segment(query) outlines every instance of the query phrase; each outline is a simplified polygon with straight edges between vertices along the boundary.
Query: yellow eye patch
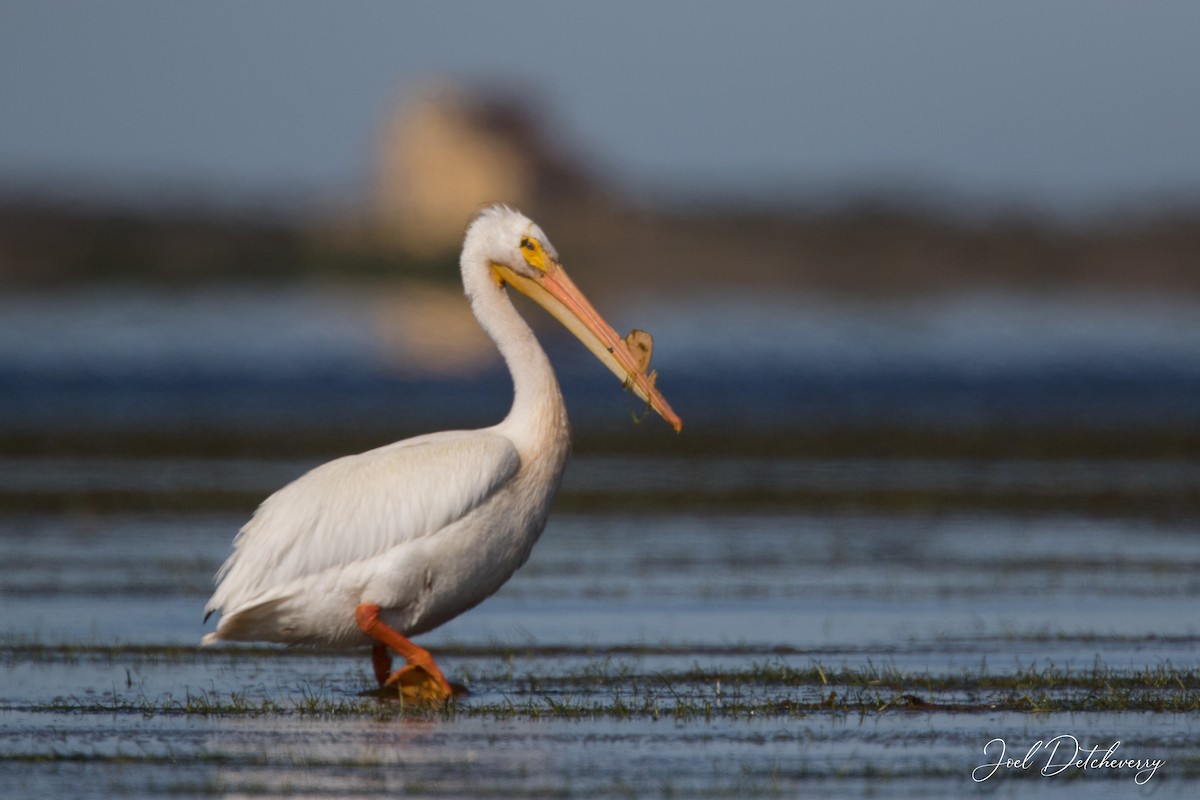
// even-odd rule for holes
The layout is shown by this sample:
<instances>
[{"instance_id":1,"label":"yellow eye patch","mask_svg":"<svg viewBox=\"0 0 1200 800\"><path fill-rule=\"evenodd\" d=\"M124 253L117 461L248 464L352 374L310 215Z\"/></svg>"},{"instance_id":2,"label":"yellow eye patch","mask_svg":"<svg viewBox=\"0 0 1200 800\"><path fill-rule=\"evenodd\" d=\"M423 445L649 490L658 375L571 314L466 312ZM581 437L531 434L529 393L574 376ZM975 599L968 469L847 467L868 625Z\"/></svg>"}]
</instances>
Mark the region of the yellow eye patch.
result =
<instances>
[{"instance_id":1,"label":"yellow eye patch","mask_svg":"<svg viewBox=\"0 0 1200 800\"><path fill-rule=\"evenodd\" d=\"M549 267L547 255L541 243L535 238L527 236L521 239L520 244L521 253L526 263L538 270L543 272L547 271Z\"/></svg>"}]
</instances>

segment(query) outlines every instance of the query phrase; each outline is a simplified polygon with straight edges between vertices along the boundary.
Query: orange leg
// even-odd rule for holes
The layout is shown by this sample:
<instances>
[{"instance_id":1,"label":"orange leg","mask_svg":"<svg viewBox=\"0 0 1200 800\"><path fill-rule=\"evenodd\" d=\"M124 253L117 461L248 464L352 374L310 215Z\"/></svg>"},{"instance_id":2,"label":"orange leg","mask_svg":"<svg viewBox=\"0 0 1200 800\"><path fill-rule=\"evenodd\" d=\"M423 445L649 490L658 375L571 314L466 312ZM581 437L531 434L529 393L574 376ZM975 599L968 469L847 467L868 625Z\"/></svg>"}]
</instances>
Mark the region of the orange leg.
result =
<instances>
[{"instance_id":1,"label":"orange leg","mask_svg":"<svg viewBox=\"0 0 1200 800\"><path fill-rule=\"evenodd\" d=\"M381 686L396 686L404 698L412 700L441 701L450 697L452 693L450 686L428 652L415 644L379 620L380 606L371 604L361 604L356 609L355 616L358 627L367 635L376 641L372 656L374 671ZM388 675L392 660L387 652L389 648L405 659L407 665Z\"/></svg>"},{"instance_id":2,"label":"orange leg","mask_svg":"<svg viewBox=\"0 0 1200 800\"><path fill-rule=\"evenodd\" d=\"M384 686L391 675L393 660L386 646L382 644L377 644L373 646L372 656L372 660L375 676L379 685Z\"/></svg>"}]
</instances>

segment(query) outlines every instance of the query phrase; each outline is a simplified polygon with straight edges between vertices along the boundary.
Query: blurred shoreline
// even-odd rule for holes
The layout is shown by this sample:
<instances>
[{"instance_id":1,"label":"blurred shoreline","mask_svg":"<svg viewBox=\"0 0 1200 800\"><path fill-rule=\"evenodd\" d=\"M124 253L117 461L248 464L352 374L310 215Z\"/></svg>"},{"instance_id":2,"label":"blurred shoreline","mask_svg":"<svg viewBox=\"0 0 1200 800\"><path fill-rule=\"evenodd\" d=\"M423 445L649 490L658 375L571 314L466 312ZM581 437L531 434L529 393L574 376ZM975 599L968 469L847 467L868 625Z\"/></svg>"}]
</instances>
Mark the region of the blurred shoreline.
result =
<instances>
[{"instance_id":1,"label":"blurred shoreline","mask_svg":"<svg viewBox=\"0 0 1200 800\"><path fill-rule=\"evenodd\" d=\"M255 204L224 194L212 204L174 192L84 191L82 184L0 185L0 455L338 455L432 430L485 426L499 421L512 401L510 380L463 298L457 261L463 230L473 212L495 200L519 206L546 231L578 284L617 329L641 328L657 336L653 365L686 426L678 438L651 421L634 426L641 410L538 310L527 316L552 355L582 452L908 458L1192 458L1200 447L1200 205L1145 203L1083 218L967 203L930 193L873 191L796 200L704 197L700 191L641 200L617 189L521 95L436 84L399 105L381 128L371 183L333 204L297 191Z\"/></svg>"},{"instance_id":2,"label":"blurred shoreline","mask_svg":"<svg viewBox=\"0 0 1200 800\"><path fill-rule=\"evenodd\" d=\"M1037 293L1200 295L1200 211L1187 206L1069 221L1019 212L962 215L930 208L908 208L870 198L837 206L775 211L713 210L663 212L610 203L535 205L523 208L549 232L573 274L612 294L628 293L703 292L710 287L885 299L982 289ZM125 284L184 288L225 283L393 283L416 279L457 284L457 252L449 248L415 254L377 236L355 219L268 219L251 213L184 205L165 209L112 207L63 200L0 196L0 291L48 291L76 285Z\"/></svg>"},{"instance_id":3,"label":"blurred shoreline","mask_svg":"<svg viewBox=\"0 0 1200 800\"><path fill-rule=\"evenodd\" d=\"M1200 257L1200 219L1184 213L1071 223L1019 217L967 217L870 205L803 213L661 213L595 202L533 212L553 238L573 275L619 328L645 327L658 336L655 358L663 387L686 420L683 436L629 420L639 412L545 320L533 313L563 382L579 452L910 457L1190 459L1200 454ZM0 453L7 456L75 455L330 456L361 450L431 430L493 425L512 402L508 378L462 299L455 252L412 254L351 227L194 210L112 210L66 203L21 204L0 201Z\"/></svg>"}]
</instances>

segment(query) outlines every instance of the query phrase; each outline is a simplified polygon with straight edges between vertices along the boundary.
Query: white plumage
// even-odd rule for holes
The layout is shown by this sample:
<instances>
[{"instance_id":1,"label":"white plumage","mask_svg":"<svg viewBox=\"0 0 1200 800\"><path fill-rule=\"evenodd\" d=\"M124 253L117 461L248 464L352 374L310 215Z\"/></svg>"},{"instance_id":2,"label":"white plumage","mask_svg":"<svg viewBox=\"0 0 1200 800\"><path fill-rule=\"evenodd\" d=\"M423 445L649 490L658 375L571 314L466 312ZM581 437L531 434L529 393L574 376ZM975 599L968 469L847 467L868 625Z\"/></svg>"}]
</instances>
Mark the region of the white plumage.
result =
<instances>
[{"instance_id":1,"label":"white plumage","mask_svg":"<svg viewBox=\"0 0 1200 800\"><path fill-rule=\"evenodd\" d=\"M218 573L218 585L205 611L222 613L217 629L203 638L204 645L223 640L256 640L341 647L374 644L375 672L381 684L399 685L406 695L434 699L447 697L451 690L428 654L405 638L437 627L489 597L525 562L544 525L569 453L569 431L561 393L546 355L507 297L506 285L527 293L565 323L601 360L678 430L680 423L645 371L648 352L637 354L602 319L568 279L543 231L519 212L496 205L480 213L468 228L461 261L464 288L478 320L498 346L514 378L514 404L505 420L485 430L431 433L323 464L270 496L235 538L234 551ZM386 647L401 653L409 665L393 674Z\"/></svg>"}]
</instances>

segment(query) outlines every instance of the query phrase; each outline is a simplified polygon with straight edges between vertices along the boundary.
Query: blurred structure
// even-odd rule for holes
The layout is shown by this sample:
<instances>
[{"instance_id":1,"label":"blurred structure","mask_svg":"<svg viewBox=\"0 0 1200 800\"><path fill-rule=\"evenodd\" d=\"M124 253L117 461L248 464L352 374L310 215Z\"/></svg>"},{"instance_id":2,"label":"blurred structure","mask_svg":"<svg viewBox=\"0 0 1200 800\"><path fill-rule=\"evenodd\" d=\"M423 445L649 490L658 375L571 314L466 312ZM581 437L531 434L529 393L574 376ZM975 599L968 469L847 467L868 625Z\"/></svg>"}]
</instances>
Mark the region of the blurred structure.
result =
<instances>
[{"instance_id":1,"label":"blurred structure","mask_svg":"<svg viewBox=\"0 0 1200 800\"><path fill-rule=\"evenodd\" d=\"M231 207L75 202L71 196L30 196L0 182L0 291L69 287L76 284L196 285L325 281L352 284L439 283L453 300L461 293L454 265L466 222L474 212L493 201L514 204L538 220L567 258L570 271L603 304L609 295L678 298L682 287L696 296L727 291L889 300L968 292L1200 295L1200 209L1188 205L1124 211L1067 221L1011 208L963 215L948 201L846 195L845 201L690 204L691 197L631 197L603 168L589 168L591 153L573 145L542 115L537 92L465 88L443 82L409 95L383 120L373 176L336 207L311 208L307 215L269 215ZM421 345L389 347L389 352L420 352Z\"/></svg>"},{"instance_id":2,"label":"blurred structure","mask_svg":"<svg viewBox=\"0 0 1200 800\"><path fill-rule=\"evenodd\" d=\"M369 304L373 331L383 360L391 372L408 376L454 377L474 374L498 363L498 354L495 347L480 327L458 287L419 281L408 281L385 290L375 292Z\"/></svg>"},{"instance_id":3,"label":"blurred structure","mask_svg":"<svg viewBox=\"0 0 1200 800\"><path fill-rule=\"evenodd\" d=\"M384 124L380 137L376 184L369 216L380 239L413 255L428 258L457 250L466 221L476 210L494 201L524 207L546 205L565 198L589 196L595 192L582 167L568 156L546 135L547 125L517 93L475 92L447 83L429 87L397 107Z\"/></svg>"}]
</instances>

